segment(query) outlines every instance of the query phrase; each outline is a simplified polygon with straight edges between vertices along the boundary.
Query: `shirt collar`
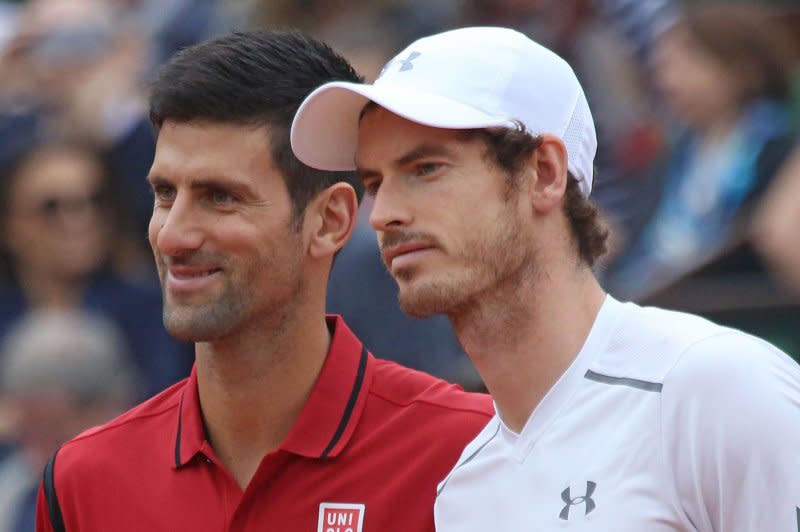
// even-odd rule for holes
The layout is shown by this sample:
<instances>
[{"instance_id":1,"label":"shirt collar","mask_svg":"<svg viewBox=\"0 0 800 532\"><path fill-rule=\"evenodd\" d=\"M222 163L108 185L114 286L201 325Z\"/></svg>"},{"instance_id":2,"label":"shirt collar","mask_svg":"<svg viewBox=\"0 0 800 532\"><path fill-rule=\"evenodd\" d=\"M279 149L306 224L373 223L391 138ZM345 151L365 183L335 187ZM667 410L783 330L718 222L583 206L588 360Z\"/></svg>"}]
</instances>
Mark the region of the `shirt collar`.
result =
<instances>
[{"instance_id":1,"label":"shirt collar","mask_svg":"<svg viewBox=\"0 0 800 532\"><path fill-rule=\"evenodd\" d=\"M353 433L363 411L372 376L372 357L340 316L327 316L326 320L332 336L328 354L315 384L298 418L282 444L280 450L310 458L327 458L337 456L347 444ZM184 465L209 446L205 436L198 395L196 367L194 367L181 395L176 423L173 465L177 467Z\"/></svg>"},{"instance_id":2,"label":"shirt collar","mask_svg":"<svg viewBox=\"0 0 800 532\"><path fill-rule=\"evenodd\" d=\"M197 377L197 369L195 364L179 398L179 404L177 416L174 443L174 450L173 467L177 468L186 464L201 451L206 442L205 431L200 410Z\"/></svg>"}]
</instances>

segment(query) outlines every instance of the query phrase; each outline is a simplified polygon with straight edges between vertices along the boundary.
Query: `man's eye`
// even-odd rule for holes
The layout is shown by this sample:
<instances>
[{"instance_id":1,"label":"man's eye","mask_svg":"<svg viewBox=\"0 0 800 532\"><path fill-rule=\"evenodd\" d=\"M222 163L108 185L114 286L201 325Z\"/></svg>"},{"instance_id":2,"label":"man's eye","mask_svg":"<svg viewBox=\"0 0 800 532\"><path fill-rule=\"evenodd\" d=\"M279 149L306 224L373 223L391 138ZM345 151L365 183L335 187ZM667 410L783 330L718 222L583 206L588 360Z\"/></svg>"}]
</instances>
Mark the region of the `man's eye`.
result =
<instances>
[{"instance_id":1,"label":"man's eye","mask_svg":"<svg viewBox=\"0 0 800 532\"><path fill-rule=\"evenodd\" d=\"M380 186L380 180L373 180L365 183L364 184L365 193L370 196L374 197L377 193Z\"/></svg>"},{"instance_id":2,"label":"man's eye","mask_svg":"<svg viewBox=\"0 0 800 532\"><path fill-rule=\"evenodd\" d=\"M230 193L221 189L211 191L210 198L214 204L226 204L231 202L235 199Z\"/></svg>"},{"instance_id":3,"label":"man's eye","mask_svg":"<svg viewBox=\"0 0 800 532\"><path fill-rule=\"evenodd\" d=\"M166 202L170 202L174 200L175 196L175 189L172 187L164 185L158 185L153 188L153 192L155 197L158 201Z\"/></svg>"},{"instance_id":4,"label":"man's eye","mask_svg":"<svg viewBox=\"0 0 800 532\"><path fill-rule=\"evenodd\" d=\"M421 176L425 176L433 174L440 170L442 168L442 164L438 163L434 163L430 162L431 163L422 163L417 166L417 174Z\"/></svg>"}]
</instances>

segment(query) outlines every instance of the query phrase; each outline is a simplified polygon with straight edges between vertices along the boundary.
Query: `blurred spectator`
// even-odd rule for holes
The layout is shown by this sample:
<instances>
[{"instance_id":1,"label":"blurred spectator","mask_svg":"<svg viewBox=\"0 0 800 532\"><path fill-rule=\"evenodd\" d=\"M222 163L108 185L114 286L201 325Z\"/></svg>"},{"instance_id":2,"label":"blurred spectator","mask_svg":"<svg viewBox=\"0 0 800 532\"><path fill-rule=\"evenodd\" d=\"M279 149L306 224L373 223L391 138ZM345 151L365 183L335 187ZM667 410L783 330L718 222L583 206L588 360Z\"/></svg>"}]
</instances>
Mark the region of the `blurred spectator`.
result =
<instances>
[{"instance_id":1,"label":"blurred spectator","mask_svg":"<svg viewBox=\"0 0 800 532\"><path fill-rule=\"evenodd\" d=\"M149 395L186 376L191 362L190 347L171 338L164 329L161 319L161 296L153 278L149 282L128 280L120 272L119 264L128 265L136 262L130 241L130 233L125 231L123 208L114 192L113 184L96 150L90 144L60 139L34 143L8 172L0 172L0 264L6 276L0 287L0 340L15 320L34 308L86 308L108 316L123 331L135 362L145 379L138 398Z\"/></svg>"},{"instance_id":2,"label":"blurred spectator","mask_svg":"<svg viewBox=\"0 0 800 532\"><path fill-rule=\"evenodd\" d=\"M0 0L0 50L2 48L13 33L13 29L16 23L16 17L18 10L17 6Z\"/></svg>"},{"instance_id":3,"label":"blurred spectator","mask_svg":"<svg viewBox=\"0 0 800 532\"><path fill-rule=\"evenodd\" d=\"M13 418L12 424L17 443L16 450L0 462L0 532L34 531L35 495L43 468L60 444L86 429L109 420L133 402L136 375L129 365L123 340L114 325L100 317L77 311L50 311L31 313L13 328L0 349L0 394Z\"/></svg>"},{"instance_id":4,"label":"blurred spectator","mask_svg":"<svg viewBox=\"0 0 800 532\"><path fill-rule=\"evenodd\" d=\"M160 65L181 49L204 40L233 27L244 25L247 21L247 9L253 9L246 4L254 0L108 0L118 7L123 17L132 17L147 37L149 50L149 71Z\"/></svg>"},{"instance_id":5,"label":"blurred spectator","mask_svg":"<svg viewBox=\"0 0 800 532\"><path fill-rule=\"evenodd\" d=\"M99 152L91 142L69 137L33 140L15 162L3 170L1 198L4 208L2 213L3 249L9 256L3 257L6 276L14 275L26 291L32 303L65 306L72 305L79 297L81 287L73 282L100 268L107 259L121 254L119 262L127 268L148 258L133 255L139 250L130 247L131 234L124 208Z\"/></svg>"},{"instance_id":6,"label":"blurred spectator","mask_svg":"<svg viewBox=\"0 0 800 532\"><path fill-rule=\"evenodd\" d=\"M0 53L0 151L0 160L14 146L18 124L35 125L36 129L81 135L93 139L103 150L114 176L126 193L130 212L135 218L139 230L144 234L152 203L148 188L144 180L153 156L153 137L145 110L143 91L143 79L149 68L146 35L135 17L126 15L111 2L100 0L29 0L19 11L14 32Z\"/></svg>"},{"instance_id":7,"label":"blurred spectator","mask_svg":"<svg viewBox=\"0 0 800 532\"><path fill-rule=\"evenodd\" d=\"M574 34L573 59L591 103L599 138L599 148L596 160L598 171L592 192L592 196L614 228L611 235L609 256L613 255L625 241L629 228L640 227L651 214L643 197L650 197L651 180L641 178L653 164L665 144L662 116L663 106L653 93L650 82L652 49L660 34L673 23L678 15L680 2L673 0L594 0L595 14Z\"/></svg>"},{"instance_id":8,"label":"blurred spectator","mask_svg":"<svg viewBox=\"0 0 800 532\"><path fill-rule=\"evenodd\" d=\"M800 226L800 148L795 148L792 157L783 166L779 174L758 207L753 226L752 240L757 250L765 259L774 272L792 292L797 300L800 300L800 238L797 233Z\"/></svg>"},{"instance_id":9,"label":"blurred spectator","mask_svg":"<svg viewBox=\"0 0 800 532\"><path fill-rule=\"evenodd\" d=\"M654 58L656 82L671 109L682 119L684 126L676 136L665 159L658 168L651 203L640 197L652 216L639 228L632 228L624 252L610 267L605 280L606 287L617 297L640 299L652 295L713 260L717 260L740 241L751 210L791 150L794 142L788 105L791 85L791 44L778 26L757 6L721 4L693 7L657 40Z\"/></svg>"},{"instance_id":10,"label":"blurred spectator","mask_svg":"<svg viewBox=\"0 0 800 532\"><path fill-rule=\"evenodd\" d=\"M274 0L258 4L256 17L262 26L276 29L295 27L305 31L322 40L344 55L367 80L374 80L387 60L411 41L423 36L439 32L457 22L464 3L459 0Z\"/></svg>"}]
</instances>

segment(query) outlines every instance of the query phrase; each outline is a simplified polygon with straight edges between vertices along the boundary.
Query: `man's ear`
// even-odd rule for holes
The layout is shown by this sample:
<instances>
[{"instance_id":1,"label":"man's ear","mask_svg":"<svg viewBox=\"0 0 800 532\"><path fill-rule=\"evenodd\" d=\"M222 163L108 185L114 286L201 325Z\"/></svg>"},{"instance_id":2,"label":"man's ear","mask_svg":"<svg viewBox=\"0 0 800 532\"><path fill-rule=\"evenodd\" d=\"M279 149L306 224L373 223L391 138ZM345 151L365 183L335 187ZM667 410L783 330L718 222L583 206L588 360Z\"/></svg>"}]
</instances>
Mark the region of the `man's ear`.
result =
<instances>
[{"instance_id":1,"label":"man's ear","mask_svg":"<svg viewBox=\"0 0 800 532\"><path fill-rule=\"evenodd\" d=\"M333 255L345 245L353 231L357 220L358 204L354 188L347 183L339 182L322 191L312 202L306 212L306 225L309 237L308 251L311 257L318 259Z\"/></svg>"},{"instance_id":2,"label":"man's ear","mask_svg":"<svg viewBox=\"0 0 800 532\"><path fill-rule=\"evenodd\" d=\"M533 208L538 212L545 213L560 205L566 189L567 179L567 152L562 140L552 134L543 134L541 145L532 153L529 162L529 168L532 180L530 194Z\"/></svg>"}]
</instances>

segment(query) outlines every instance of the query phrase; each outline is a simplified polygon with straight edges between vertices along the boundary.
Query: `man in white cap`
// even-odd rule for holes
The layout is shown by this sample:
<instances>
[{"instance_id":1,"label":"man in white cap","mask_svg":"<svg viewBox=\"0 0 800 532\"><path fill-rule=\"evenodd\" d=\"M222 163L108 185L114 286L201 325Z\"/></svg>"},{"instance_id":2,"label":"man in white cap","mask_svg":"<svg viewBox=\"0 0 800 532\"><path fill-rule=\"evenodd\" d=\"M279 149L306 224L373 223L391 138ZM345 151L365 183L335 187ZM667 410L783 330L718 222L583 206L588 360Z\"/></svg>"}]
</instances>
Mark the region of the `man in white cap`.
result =
<instances>
[{"instance_id":1,"label":"man in white cap","mask_svg":"<svg viewBox=\"0 0 800 532\"><path fill-rule=\"evenodd\" d=\"M369 220L377 232L384 262L398 284L403 310L415 316L446 314L494 399L498 414L466 449L439 489L435 510L438 531L584 530L625 532L708 531L800 531L800 368L785 354L758 338L685 314L620 302L605 294L590 269L604 251L607 234L589 197L597 137L584 92L568 63L516 31L499 28L464 28L417 40L390 61L375 84L328 83L309 95L292 124L292 147L300 160L313 167L331 170L355 169L375 202Z\"/></svg>"}]
</instances>

